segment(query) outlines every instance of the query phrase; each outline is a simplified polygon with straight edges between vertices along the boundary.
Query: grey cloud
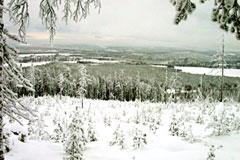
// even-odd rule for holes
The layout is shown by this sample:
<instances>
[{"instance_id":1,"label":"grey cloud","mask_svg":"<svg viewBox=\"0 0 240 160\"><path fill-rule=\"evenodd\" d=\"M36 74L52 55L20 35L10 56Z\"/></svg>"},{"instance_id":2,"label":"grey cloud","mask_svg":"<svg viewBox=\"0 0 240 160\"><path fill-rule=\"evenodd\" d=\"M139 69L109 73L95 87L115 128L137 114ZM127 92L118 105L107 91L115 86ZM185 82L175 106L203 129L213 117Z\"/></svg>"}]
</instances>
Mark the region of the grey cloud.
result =
<instances>
[{"instance_id":1,"label":"grey cloud","mask_svg":"<svg viewBox=\"0 0 240 160\"><path fill-rule=\"evenodd\" d=\"M79 42L80 43L104 44L111 45L119 44L128 45L152 45L157 46L163 44L169 46L185 47L211 49L218 47L223 31L220 30L217 24L210 21L211 9L213 5L212 0L203 5L198 5L197 10L190 16L186 22L182 22L179 26L175 26L173 22L175 11L169 2L169 0L102 0L102 8L100 14L93 10L88 18L78 23L71 22L66 26L63 21L58 22L57 35L56 39L61 39L60 43L64 42L73 43ZM38 16L39 12L38 6L39 4L39 0L29 0L31 11L31 21L28 31L42 34L46 32ZM232 34L226 34L228 47L235 49L240 49L239 43ZM61 8L58 13L61 15Z\"/></svg>"}]
</instances>

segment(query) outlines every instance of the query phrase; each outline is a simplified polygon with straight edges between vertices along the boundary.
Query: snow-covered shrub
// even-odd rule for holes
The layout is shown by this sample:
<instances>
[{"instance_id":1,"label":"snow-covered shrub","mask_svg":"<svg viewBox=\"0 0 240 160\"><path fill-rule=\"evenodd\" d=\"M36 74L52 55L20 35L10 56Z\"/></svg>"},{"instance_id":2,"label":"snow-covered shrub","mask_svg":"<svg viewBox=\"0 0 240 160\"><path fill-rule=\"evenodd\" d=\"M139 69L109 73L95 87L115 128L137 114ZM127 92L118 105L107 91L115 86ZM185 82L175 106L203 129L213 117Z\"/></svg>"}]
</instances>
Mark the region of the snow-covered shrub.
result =
<instances>
[{"instance_id":1,"label":"snow-covered shrub","mask_svg":"<svg viewBox=\"0 0 240 160\"><path fill-rule=\"evenodd\" d=\"M207 124L207 129L212 129L212 135L217 136L225 135L229 133L231 130L231 123L233 119L229 117L229 112L223 104L219 104L221 105L215 106L215 109L213 113L210 117L211 119L208 125Z\"/></svg>"},{"instance_id":2,"label":"snow-covered shrub","mask_svg":"<svg viewBox=\"0 0 240 160\"><path fill-rule=\"evenodd\" d=\"M88 137L88 141L92 142L97 141L96 131L95 130L94 125L91 119L91 117L89 120L87 132Z\"/></svg>"},{"instance_id":3,"label":"snow-covered shrub","mask_svg":"<svg viewBox=\"0 0 240 160\"><path fill-rule=\"evenodd\" d=\"M196 123L201 124L205 123L204 122L203 117L203 115L199 114L196 119Z\"/></svg>"},{"instance_id":4,"label":"snow-covered shrub","mask_svg":"<svg viewBox=\"0 0 240 160\"><path fill-rule=\"evenodd\" d=\"M63 130L63 129L60 123L58 123L55 128L53 132L54 132L52 136L51 135L51 139L52 139L56 142L63 142L64 141Z\"/></svg>"},{"instance_id":5,"label":"snow-covered shrub","mask_svg":"<svg viewBox=\"0 0 240 160\"><path fill-rule=\"evenodd\" d=\"M113 145L117 145L121 146L122 149L126 148L125 140L125 136L124 135L123 130L120 129L120 125L118 125L118 126L114 132L113 133L113 137L112 142L111 140L109 144L112 146Z\"/></svg>"},{"instance_id":6,"label":"snow-covered shrub","mask_svg":"<svg viewBox=\"0 0 240 160\"><path fill-rule=\"evenodd\" d=\"M192 126L191 124L185 132L184 139L185 140L189 142L189 143L193 143L197 141L197 140L194 136L192 132Z\"/></svg>"},{"instance_id":7,"label":"snow-covered shrub","mask_svg":"<svg viewBox=\"0 0 240 160\"><path fill-rule=\"evenodd\" d=\"M6 153L10 151L12 146L11 147L10 139L11 133L9 132L4 132L3 135L3 149L5 153Z\"/></svg>"},{"instance_id":8,"label":"snow-covered shrub","mask_svg":"<svg viewBox=\"0 0 240 160\"><path fill-rule=\"evenodd\" d=\"M18 140L22 142L26 142L27 135L23 133L20 133L18 139Z\"/></svg>"},{"instance_id":9,"label":"snow-covered shrub","mask_svg":"<svg viewBox=\"0 0 240 160\"><path fill-rule=\"evenodd\" d=\"M111 117L110 117L106 115L104 117L104 122L105 126L111 126Z\"/></svg>"},{"instance_id":10,"label":"snow-covered shrub","mask_svg":"<svg viewBox=\"0 0 240 160\"><path fill-rule=\"evenodd\" d=\"M176 118L175 114L172 115L172 120L169 127L169 131L170 131L172 136L178 136L179 134L179 123L177 119Z\"/></svg>"},{"instance_id":11,"label":"snow-covered shrub","mask_svg":"<svg viewBox=\"0 0 240 160\"><path fill-rule=\"evenodd\" d=\"M133 145L134 149L138 149L142 147L147 144L147 134L142 131L137 128L136 127L133 139Z\"/></svg>"},{"instance_id":12,"label":"snow-covered shrub","mask_svg":"<svg viewBox=\"0 0 240 160\"><path fill-rule=\"evenodd\" d=\"M206 160L215 160L215 156L216 158L215 153L215 146L213 145L211 145L209 149L208 155Z\"/></svg>"}]
</instances>

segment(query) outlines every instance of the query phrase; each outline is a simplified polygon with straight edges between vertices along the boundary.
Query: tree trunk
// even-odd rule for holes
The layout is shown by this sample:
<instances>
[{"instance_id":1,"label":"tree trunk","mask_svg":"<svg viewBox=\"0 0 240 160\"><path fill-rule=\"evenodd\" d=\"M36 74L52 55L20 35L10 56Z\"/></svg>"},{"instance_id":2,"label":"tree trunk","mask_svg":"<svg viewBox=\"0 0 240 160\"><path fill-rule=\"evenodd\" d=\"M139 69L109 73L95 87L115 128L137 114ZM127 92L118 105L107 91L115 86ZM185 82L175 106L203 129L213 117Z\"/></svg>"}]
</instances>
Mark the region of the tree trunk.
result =
<instances>
[{"instance_id":1,"label":"tree trunk","mask_svg":"<svg viewBox=\"0 0 240 160\"><path fill-rule=\"evenodd\" d=\"M0 160L4 160L4 154L3 137L3 93L2 95L3 87L2 89L3 85L3 30L4 26L3 21L3 8L1 7L0 10ZM4 0L0 0L0 6L1 6L3 6Z\"/></svg>"}]
</instances>

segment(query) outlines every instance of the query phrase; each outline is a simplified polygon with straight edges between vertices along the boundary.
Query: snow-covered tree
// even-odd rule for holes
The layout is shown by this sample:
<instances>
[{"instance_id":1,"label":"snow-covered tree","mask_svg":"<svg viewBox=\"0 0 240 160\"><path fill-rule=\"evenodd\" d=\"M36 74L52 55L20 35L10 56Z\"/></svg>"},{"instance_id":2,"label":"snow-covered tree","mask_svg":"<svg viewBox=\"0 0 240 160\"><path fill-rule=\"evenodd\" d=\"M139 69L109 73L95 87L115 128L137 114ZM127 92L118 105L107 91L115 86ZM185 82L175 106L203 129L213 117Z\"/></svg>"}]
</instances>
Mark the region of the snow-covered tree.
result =
<instances>
[{"instance_id":1,"label":"snow-covered tree","mask_svg":"<svg viewBox=\"0 0 240 160\"><path fill-rule=\"evenodd\" d=\"M79 70L79 75L77 87L77 95L80 99L81 97L82 104L82 108L83 106L83 98L85 97L86 89L88 78L86 67L84 65L80 65Z\"/></svg>"},{"instance_id":2,"label":"snow-covered tree","mask_svg":"<svg viewBox=\"0 0 240 160\"><path fill-rule=\"evenodd\" d=\"M172 120L169 127L169 131L170 131L172 136L178 136L179 134L179 123L177 119L176 118L175 114L172 115Z\"/></svg>"},{"instance_id":3,"label":"snow-covered tree","mask_svg":"<svg viewBox=\"0 0 240 160\"><path fill-rule=\"evenodd\" d=\"M0 94L0 156L0 160L4 160L3 147L3 116L8 115L15 118L17 120L13 115L17 115L28 119L28 116L31 111L26 107L18 103L17 96L11 89L9 89L4 81L4 78L9 77L10 81L11 80L17 81L19 86L22 86L31 89L32 87L29 81L24 78L21 73L19 67L15 61L15 59L17 56L17 50L8 43L8 39L18 42L25 42L26 30L29 20L29 11L28 13L29 4L27 0L9 0L8 3L4 3L4 0L0 0ZM100 0L70 0L62 2L61 0L40 0L40 16L45 26L49 31L50 35L50 42L52 42L55 34L56 30L57 15L56 10L63 6L64 10L64 14L63 17L67 23L69 18L77 22L84 18L86 18L92 5L96 8L101 8ZM18 27L18 36L10 34L10 33L4 24L4 16L8 14L11 22ZM28 111L27 113L24 111Z\"/></svg>"},{"instance_id":4,"label":"snow-covered tree","mask_svg":"<svg viewBox=\"0 0 240 160\"><path fill-rule=\"evenodd\" d=\"M97 141L96 132L94 126L94 125L91 118L90 117L88 124L87 134L88 136L88 141L92 142Z\"/></svg>"},{"instance_id":5,"label":"snow-covered tree","mask_svg":"<svg viewBox=\"0 0 240 160\"><path fill-rule=\"evenodd\" d=\"M79 69L79 73L78 84L77 93L78 97L83 98L85 95L86 89L85 89L87 85L88 76L87 73L86 67L84 65L80 65Z\"/></svg>"},{"instance_id":6,"label":"snow-covered tree","mask_svg":"<svg viewBox=\"0 0 240 160\"><path fill-rule=\"evenodd\" d=\"M58 77L58 86L60 90L59 92L60 96L60 100L62 95L62 94L64 86L63 87L64 80L64 76L61 72Z\"/></svg>"},{"instance_id":7,"label":"snow-covered tree","mask_svg":"<svg viewBox=\"0 0 240 160\"><path fill-rule=\"evenodd\" d=\"M134 132L133 143L133 145L134 149L138 149L142 147L147 144L147 134L142 132L142 131L137 128L136 128Z\"/></svg>"},{"instance_id":8,"label":"snow-covered tree","mask_svg":"<svg viewBox=\"0 0 240 160\"><path fill-rule=\"evenodd\" d=\"M65 144L65 150L66 154L65 156L65 160L83 160L83 153L85 149L86 141L86 139L84 135L83 123L81 119L80 111L77 108L76 110L73 117L71 122L68 128Z\"/></svg>"},{"instance_id":9,"label":"snow-covered tree","mask_svg":"<svg viewBox=\"0 0 240 160\"><path fill-rule=\"evenodd\" d=\"M123 132L123 129L122 131L119 124L118 126L114 132L113 133L113 140L108 144L113 145L119 145L121 148L122 149L126 148L125 136Z\"/></svg>"},{"instance_id":10,"label":"snow-covered tree","mask_svg":"<svg viewBox=\"0 0 240 160\"><path fill-rule=\"evenodd\" d=\"M240 16L239 12L240 8L240 1L238 0L210 0L214 3L214 7L212 11L212 21L217 22L220 26L220 28L226 31L231 31L229 32L235 33L237 39L240 40ZM170 1L175 7L177 12L176 15L175 19L175 23L178 24L183 20L186 20L189 14L190 14L195 10L196 6L196 4L192 1L194 0L170 0ZM204 3L208 0L200 0L200 3Z\"/></svg>"}]
</instances>

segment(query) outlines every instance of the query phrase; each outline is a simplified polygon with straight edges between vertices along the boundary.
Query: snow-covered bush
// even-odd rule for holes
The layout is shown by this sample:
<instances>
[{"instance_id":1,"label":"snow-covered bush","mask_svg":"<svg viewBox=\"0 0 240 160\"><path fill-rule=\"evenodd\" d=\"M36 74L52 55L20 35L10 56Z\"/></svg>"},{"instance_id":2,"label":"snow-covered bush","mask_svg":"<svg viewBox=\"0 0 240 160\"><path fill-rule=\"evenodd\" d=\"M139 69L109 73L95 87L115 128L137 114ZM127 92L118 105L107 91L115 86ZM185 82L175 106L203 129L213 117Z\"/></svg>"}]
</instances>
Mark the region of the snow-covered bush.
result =
<instances>
[{"instance_id":1,"label":"snow-covered bush","mask_svg":"<svg viewBox=\"0 0 240 160\"><path fill-rule=\"evenodd\" d=\"M111 117L110 117L107 115L105 115L104 118L104 122L105 126L111 126Z\"/></svg>"},{"instance_id":2,"label":"snow-covered bush","mask_svg":"<svg viewBox=\"0 0 240 160\"><path fill-rule=\"evenodd\" d=\"M179 123L177 119L176 118L175 114L172 115L172 120L169 127L169 130L172 136L178 136L179 134Z\"/></svg>"},{"instance_id":3,"label":"snow-covered bush","mask_svg":"<svg viewBox=\"0 0 240 160\"><path fill-rule=\"evenodd\" d=\"M54 132L53 135L52 137L51 135L51 139L52 139L56 142L63 142L64 141L63 130L63 129L60 123L58 123L55 128L53 132Z\"/></svg>"},{"instance_id":4,"label":"snow-covered bush","mask_svg":"<svg viewBox=\"0 0 240 160\"><path fill-rule=\"evenodd\" d=\"M92 142L97 141L96 131L95 130L94 125L91 118L90 118L88 123L88 127L87 131L88 141Z\"/></svg>"},{"instance_id":5,"label":"snow-covered bush","mask_svg":"<svg viewBox=\"0 0 240 160\"><path fill-rule=\"evenodd\" d=\"M238 112L234 109L235 107L225 105L222 103L216 106L215 107L213 112L210 116L210 120L206 128L207 129L211 129L212 131L212 135L217 136L225 135L229 133L234 130L238 130L239 128L239 124L237 124L239 121L237 114Z\"/></svg>"},{"instance_id":6,"label":"snow-covered bush","mask_svg":"<svg viewBox=\"0 0 240 160\"><path fill-rule=\"evenodd\" d=\"M4 153L5 153L9 152L12 148L12 146L10 142L11 132L4 132L3 135L3 149Z\"/></svg>"},{"instance_id":7,"label":"snow-covered bush","mask_svg":"<svg viewBox=\"0 0 240 160\"><path fill-rule=\"evenodd\" d=\"M126 148L125 139L125 135L124 137L123 129L122 131L119 124L118 126L114 132L113 133L113 137L112 142L111 140L109 144L112 146L113 145L117 145L121 146L122 149Z\"/></svg>"},{"instance_id":8,"label":"snow-covered bush","mask_svg":"<svg viewBox=\"0 0 240 160\"><path fill-rule=\"evenodd\" d=\"M133 141L133 145L134 149L138 149L142 147L147 144L147 134L142 131L137 128L136 127L134 134Z\"/></svg>"},{"instance_id":9,"label":"snow-covered bush","mask_svg":"<svg viewBox=\"0 0 240 160\"><path fill-rule=\"evenodd\" d=\"M215 160L216 155L215 154L215 146L213 145L211 145L209 149L208 155L206 160Z\"/></svg>"}]
</instances>

